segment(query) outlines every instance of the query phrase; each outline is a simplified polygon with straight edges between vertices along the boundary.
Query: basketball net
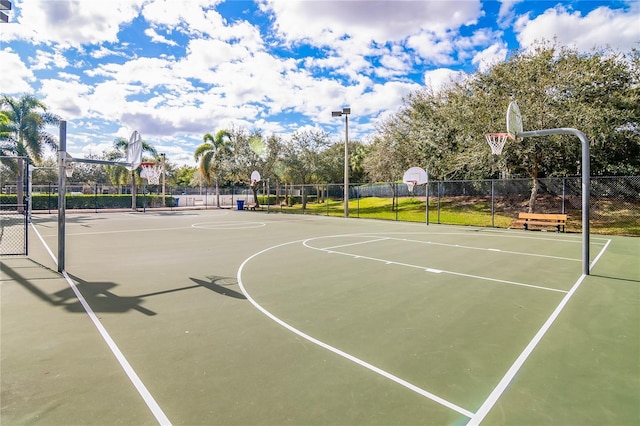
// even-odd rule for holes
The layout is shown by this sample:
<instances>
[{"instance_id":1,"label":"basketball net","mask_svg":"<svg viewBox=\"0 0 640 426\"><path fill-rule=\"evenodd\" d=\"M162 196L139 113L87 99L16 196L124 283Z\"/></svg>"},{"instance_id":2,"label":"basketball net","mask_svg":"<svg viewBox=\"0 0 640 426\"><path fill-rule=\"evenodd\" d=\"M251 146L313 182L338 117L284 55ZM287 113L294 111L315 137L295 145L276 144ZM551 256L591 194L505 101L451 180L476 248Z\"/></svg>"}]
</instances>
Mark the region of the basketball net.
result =
<instances>
[{"instance_id":1,"label":"basketball net","mask_svg":"<svg viewBox=\"0 0 640 426\"><path fill-rule=\"evenodd\" d=\"M161 169L161 165L157 163L141 163L141 167L142 169L140 175L141 177L146 178L149 184L157 185L160 181Z\"/></svg>"},{"instance_id":2,"label":"basketball net","mask_svg":"<svg viewBox=\"0 0 640 426\"><path fill-rule=\"evenodd\" d=\"M505 145L506 141L511 135L508 133L491 133L485 135L486 140L489 145L491 149L492 154L497 155L501 155L503 149Z\"/></svg>"},{"instance_id":3,"label":"basketball net","mask_svg":"<svg viewBox=\"0 0 640 426\"><path fill-rule=\"evenodd\" d=\"M417 181L408 181L406 182L408 189L409 193L413 194L414 187L417 185Z\"/></svg>"}]
</instances>

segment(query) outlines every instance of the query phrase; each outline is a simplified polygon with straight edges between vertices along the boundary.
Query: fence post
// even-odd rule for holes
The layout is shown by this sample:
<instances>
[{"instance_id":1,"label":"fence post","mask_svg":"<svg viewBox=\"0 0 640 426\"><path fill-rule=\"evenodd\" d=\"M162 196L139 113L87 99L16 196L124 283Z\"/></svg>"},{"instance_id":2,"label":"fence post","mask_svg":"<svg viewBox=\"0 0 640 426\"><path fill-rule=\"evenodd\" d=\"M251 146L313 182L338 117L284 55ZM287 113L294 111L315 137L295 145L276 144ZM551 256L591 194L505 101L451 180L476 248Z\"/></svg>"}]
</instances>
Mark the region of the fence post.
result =
<instances>
[{"instance_id":1,"label":"fence post","mask_svg":"<svg viewBox=\"0 0 640 426\"><path fill-rule=\"evenodd\" d=\"M565 205L565 199L566 181L566 177L563 177L562 180L562 214L566 214Z\"/></svg>"},{"instance_id":2,"label":"fence post","mask_svg":"<svg viewBox=\"0 0 640 426\"><path fill-rule=\"evenodd\" d=\"M398 186L397 182L394 182L394 195L396 200L395 205L395 220L398 221L399 205L399 201Z\"/></svg>"},{"instance_id":3,"label":"fence post","mask_svg":"<svg viewBox=\"0 0 640 426\"><path fill-rule=\"evenodd\" d=\"M494 220L495 211L494 200L494 184L495 180L493 178L491 181L491 226L494 227L495 227Z\"/></svg>"},{"instance_id":4,"label":"fence post","mask_svg":"<svg viewBox=\"0 0 640 426\"><path fill-rule=\"evenodd\" d=\"M425 209L426 215L426 224L429 225L429 182L427 182L425 186L426 196L426 205Z\"/></svg>"},{"instance_id":5,"label":"fence post","mask_svg":"<svg viewBox=\"0 0 640 426\"><path fill-rule=\"evenodd\" d=\"M326 216L329 216L329 184L325 184L325 198L324 196L325 202L326 212Z\"/></svg>"},{"instance_id":6,"label":"fence post","mask_svg":"<svg viewBox=\"0 0 640 426\"><path fill-rule=\"evenodd\" d=\"M437 189L438 189L437 208L437 223L439 224L441 223L440 219L441 203L441 183L442 182L438 181Z\"/></svg>"}]
</instances>

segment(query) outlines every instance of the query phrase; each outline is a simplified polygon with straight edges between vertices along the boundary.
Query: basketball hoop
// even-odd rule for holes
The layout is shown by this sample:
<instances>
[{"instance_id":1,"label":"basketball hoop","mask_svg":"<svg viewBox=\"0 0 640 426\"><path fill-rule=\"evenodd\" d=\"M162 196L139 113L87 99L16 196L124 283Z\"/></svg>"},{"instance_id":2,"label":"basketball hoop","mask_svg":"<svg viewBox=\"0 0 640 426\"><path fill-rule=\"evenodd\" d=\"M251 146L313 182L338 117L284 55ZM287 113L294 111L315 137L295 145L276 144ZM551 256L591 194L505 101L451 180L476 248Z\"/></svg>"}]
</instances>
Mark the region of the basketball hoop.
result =
<instances>
[{"instance_id":1,"label":"basketball hoop","mask_svg":"<svg viewBox=\"0 0 640 426\"><path fill-rule=\"evenodd\" d=\"M413 194L414 187L418 184L418 182L414 180L410 180L405 182L407 186L409 193Z\"/></svg>"},{"instance_id":2,"label":"basketball hoop","mask_svg":"<svg viewBox=\"0 0 640 426\"><path fill-rule=\"evenodd\" d=\"M161 164L157 163L149 162L144 162L139 165L142 169L140 173L140 178L146 178L149 184L158 185L160 181L161 169Z\"/></svg>"},{"instance_id":3,"label":"basketball hoop","mask_svg":"<svg viewBox=\"0 0 640 426\"><path fill-rule=\"evenodd\" d=\"M507 139L512 136L508 133L491 133L485 135L486 140L489 145L491 149L492 154L497 155L501 155L503 149L506 143Z\"/></svg>"}]
</instances>

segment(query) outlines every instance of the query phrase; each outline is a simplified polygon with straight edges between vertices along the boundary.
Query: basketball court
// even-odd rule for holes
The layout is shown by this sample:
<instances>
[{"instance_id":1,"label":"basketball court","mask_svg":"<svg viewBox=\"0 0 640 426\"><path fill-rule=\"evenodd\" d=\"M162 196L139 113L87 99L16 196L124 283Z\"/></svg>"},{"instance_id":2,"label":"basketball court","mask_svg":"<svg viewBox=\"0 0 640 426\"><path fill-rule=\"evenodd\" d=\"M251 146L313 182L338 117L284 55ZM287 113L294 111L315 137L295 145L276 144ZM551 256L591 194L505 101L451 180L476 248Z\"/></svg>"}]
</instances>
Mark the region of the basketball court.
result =
<instances>
[{"instance_id":1,"label":"basketball court","mask_svg":"<svg viewBox=\"0 0 640 426\"><path fill-rule=\"evenodd\" d=\"M582 240L581 235L280 214L230 210L151 211L66 215L66 268L62 274L56 271L57 215L34 215L28 257L2 258L2 407L1 424L174 424L178 425L317 424L569 424L628 425L640 423L640 266L640 241L636 238L591 236L589 275L582 274Z\"/></svg>"}]
</instances>

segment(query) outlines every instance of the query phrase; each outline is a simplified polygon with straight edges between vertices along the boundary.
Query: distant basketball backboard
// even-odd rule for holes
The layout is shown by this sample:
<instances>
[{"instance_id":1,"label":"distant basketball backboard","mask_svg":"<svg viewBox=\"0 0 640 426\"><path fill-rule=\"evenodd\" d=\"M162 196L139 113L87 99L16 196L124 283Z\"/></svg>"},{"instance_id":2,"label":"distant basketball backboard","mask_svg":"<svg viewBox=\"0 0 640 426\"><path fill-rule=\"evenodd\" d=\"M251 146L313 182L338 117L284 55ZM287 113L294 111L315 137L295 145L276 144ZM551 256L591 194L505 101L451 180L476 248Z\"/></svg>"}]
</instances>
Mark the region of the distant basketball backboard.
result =
<instances>
[{"instance_id":1,"label":"distant basketball backboard","mask_svg":"<svg viewBox=\"0 0 640 426\"><path fill-rule=\"evenodd\" d=\"M523 124L520 111L518 106L515 101L512 101L508 107L506 119L506 128L512 139L517 139L519 134L523 132Z\"/></svg>"},{"instance_id":2,"label":"distant basketball backboard","mask_svg":"<svg viewBox=\"0 0 640 426\"><path fill-rule=\"evenodd\" d=\"M411 167L410 169L406 170L403 176L403 183L411 183L415 185L419 185L423 184L428 183L428 176L427 172L423 169L419 167Z\"/></svg>"},{"instance_id":3,"label":"distant basketball backboard","mask_svg":"<svg viewBox=\"0 0 640 426\"><path fill-rule=\"evenodd\" d=\"M261 179L261 177L260 173L256 170L254 170L251 175L251 181L252 185L260 181Z\"/></svg>"},{"instance_id":4,"label":"distant basketball backboard","mask_svg":"<svg viewBox=\"0 0 640 426\"><path fill-rule=\"evenodd\" d=\"M140 134L136 129L131 135L127 149L127 153L126 162L130 164L127 168L130 170L135 170L140 166L142 158L142 140Z\"/></svg>"}]
</instances>

